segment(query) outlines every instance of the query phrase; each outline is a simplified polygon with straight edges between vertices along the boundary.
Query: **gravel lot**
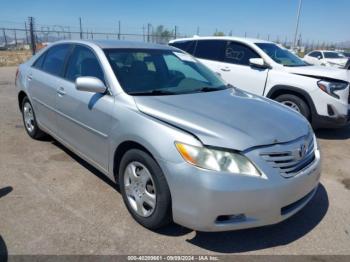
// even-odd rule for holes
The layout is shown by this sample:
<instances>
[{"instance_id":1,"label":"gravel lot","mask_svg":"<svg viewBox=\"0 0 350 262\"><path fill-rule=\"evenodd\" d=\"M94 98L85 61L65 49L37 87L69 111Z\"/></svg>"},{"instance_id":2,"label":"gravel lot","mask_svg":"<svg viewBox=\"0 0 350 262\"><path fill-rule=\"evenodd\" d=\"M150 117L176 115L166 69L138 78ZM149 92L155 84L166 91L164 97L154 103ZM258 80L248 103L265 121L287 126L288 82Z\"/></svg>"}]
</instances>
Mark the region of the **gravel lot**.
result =
<instances>
[{"instance_id":1,"label":"gravel lot","mask_svg":"<svg viewBox=\"0 0 350 262\"><path fill-rule=\"evenodd\" d=\"M0 253L17 254L213 254L350 254L350 128L338 130L320 130L317 134L323 153L323 168L322 183L314 199L300 212L285 222L272 226L233 232L215 233L202 233L193 231L174 225L157 232L150 231L137 224L130 216L125 208L117 188L100 173L54 140L34 141L25 133L18 107L14 83L15 67L0 68Z\"/></svg>"}]
</instances>

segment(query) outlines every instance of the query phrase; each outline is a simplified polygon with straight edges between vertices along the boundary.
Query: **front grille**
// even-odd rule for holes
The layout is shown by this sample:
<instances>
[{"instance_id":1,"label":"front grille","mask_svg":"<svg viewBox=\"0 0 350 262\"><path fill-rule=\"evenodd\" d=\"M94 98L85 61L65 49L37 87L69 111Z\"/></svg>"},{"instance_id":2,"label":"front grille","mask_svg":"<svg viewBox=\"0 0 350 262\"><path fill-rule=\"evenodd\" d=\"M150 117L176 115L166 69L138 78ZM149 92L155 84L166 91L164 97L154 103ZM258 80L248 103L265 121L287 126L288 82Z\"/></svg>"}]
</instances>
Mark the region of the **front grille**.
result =
<instances>
[{"instance_id":1,"label":"front grille","mask_svg":"<svg viewBox=\"0 0 350 262\"><path fill-rule=\"evenodd\" d=\"M299 172L311 165L315 159L314 146L314 142L313 135L310 135L305 138L301 139L295 145L292 149L287 151L273 152L264 152L260 154L263 159L272 167L278 170L282 176L286 177L290 177L294 176Z\"/></svg>"}]
</instances>

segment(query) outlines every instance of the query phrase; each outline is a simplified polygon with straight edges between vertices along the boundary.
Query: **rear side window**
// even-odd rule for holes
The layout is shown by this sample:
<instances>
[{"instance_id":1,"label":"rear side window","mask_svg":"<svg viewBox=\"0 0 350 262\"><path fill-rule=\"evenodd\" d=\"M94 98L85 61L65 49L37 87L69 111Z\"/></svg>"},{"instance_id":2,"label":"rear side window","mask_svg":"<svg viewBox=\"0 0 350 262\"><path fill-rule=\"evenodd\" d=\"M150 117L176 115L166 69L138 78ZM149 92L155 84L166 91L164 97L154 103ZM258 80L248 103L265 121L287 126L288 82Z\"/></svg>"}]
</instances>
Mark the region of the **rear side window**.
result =
<instances>
[{"instance_id":1,"label":"rear side window","mask_svg":"<svg viewBox=\"0 0 350 262\"><path fill-rule=\"evenodd\" d=\"M103 71L95 54L88 48L83 46L77 45L74 49L69 59L68 64L66 71L65 78L71 81L75 81L78 77L82 76L86 76L95 77L99 79L104 82L104 76Z\"/></svg>"},{"instance_id":2,"label":"rear side window","mask_svg":"<svg viewBox=\"0 0 350 262\"><path fill-rule=\"evenodd\" d=\"M44 61L42 66L42 70L46 72L57 76L61 76L62 74L63 69L66 57L69 51L71 46L67 44L61 44L63 45L58 45L53 47L48 50Z\"/></svg>"},{"instance_id":3,"label":"rear side window","mask_svg":"<svg viewBox=\"0 0 350 262\"><path fill-rule=\"evenodd\" d=\"M171 43L170 45L180 49L188 53L193 54L194 52L196 41L177 41L179 42Z\"/></svg>"},{"instance_id":4,"label":"rear side window","mask_svg":"<svg viewBox=\"0 0 350 262\"><path fill-rule=\"evenodd\" d=\"M254 58L260 58L260 57L254 50L247 46L243 44L232 42L227 42L227 45L225 49L224 60L226 62L234 64L245 65L249 65L249 59Z\"/></svg>"},{"instance_id":5,"label":"rear side window","mask_svg":"<svg viewBox=\"0 0 350 262\"><path fill-rule=\"evenodd\" d=\"M224 51L226 43L226 41L220 40L198 40L197 43L195 52L195 56L199 58L211 60L222 61L224 56Z\"/></svg>"}]
</instances>

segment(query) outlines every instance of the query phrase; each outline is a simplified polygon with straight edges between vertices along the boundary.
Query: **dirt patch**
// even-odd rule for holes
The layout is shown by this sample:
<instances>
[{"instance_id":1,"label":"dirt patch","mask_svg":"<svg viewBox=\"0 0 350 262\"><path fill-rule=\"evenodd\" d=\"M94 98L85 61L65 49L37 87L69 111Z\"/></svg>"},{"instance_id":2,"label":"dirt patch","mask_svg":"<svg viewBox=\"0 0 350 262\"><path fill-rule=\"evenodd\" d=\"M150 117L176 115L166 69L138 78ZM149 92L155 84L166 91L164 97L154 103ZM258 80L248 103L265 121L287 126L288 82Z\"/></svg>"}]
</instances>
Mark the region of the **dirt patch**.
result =
<instances>
[{"instance_id":1,"label":"dirt patch","mask_svg":"<svg viewBox=\"0 0 350 262\"><path fill-rule=\"evenodd\" d=\"M340 182L345 186L346 189L350 190L350 179L344 179Z\"/></svg>"},{"instance_id":2,"label":"dirt patch","mask_svg":"<svg viewBox=\"0 0 350 262\"><path fill-rule=\"evenodd\" d=\"M69 161L70 159L70 157L65 153L59 153L57 154L51 155L49 158L49 160L56 161Z\"/></svg>"},{"instance_id":3,"label":"dirt patch","mask_svg":"<svg viewBox=\"0 0 350 262\"><path fill-rule=\"evenodd\" d=\"M0 67L3 66L16 66L24 62L29 59L32 55L30 50L13 50L11 51L0 51Z\"/></svg>"}]
</instances>

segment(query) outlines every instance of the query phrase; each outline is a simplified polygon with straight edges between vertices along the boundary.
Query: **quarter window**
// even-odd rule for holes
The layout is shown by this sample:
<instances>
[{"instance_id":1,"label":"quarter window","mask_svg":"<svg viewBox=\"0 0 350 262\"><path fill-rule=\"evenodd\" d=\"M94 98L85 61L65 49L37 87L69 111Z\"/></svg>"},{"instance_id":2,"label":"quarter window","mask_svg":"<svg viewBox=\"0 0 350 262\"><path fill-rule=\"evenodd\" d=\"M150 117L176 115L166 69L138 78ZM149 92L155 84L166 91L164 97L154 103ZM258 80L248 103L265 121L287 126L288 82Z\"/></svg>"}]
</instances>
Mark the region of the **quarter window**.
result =
<instances>
[{"instance_id":1,"label":"quarter window","mask_svg":"<svg viewBox=\"0 0 350 262\"><path fill-rule=\"evenodd\" d=\"M58 76L62 75L63 67L64 67L65 59L70 49L70 45L66 44L62 44L53 47L48 50L42 66L42 70L48 73Z\"/></svg>"},{"instance_id":2,"label":"quarter window","mask_svg":"<svg viewBox=\"0 0 350 262\"><path fill-rule=\"evenodd\" d=\"M44 61L46 56L46 52L44 53L34 62L33 67L39 69L41 69L43 64L43 60Z\"/></svg>"},{"instance_id":3,"label":"quarter window","mask_svg":"<svg viewBox=\"0 0 350 262\"><path fill-rule=\"evenodd\" d=\"M224 57L224 61L229 63L243 65L249 65L249 59L254 58L260 58L260 56L253 50L249 47L245 45L233 42L227 42L227 45L225 49Z\"/></svg>"},{"instance_id":4,"label":"quarter window","mask_svg":"<svg viewBox=\"0 0 350 262\"><path fill-rule=\"evenodd\" d=\"M89 48L83 46L77 45L74 49L71 56L70 56L65 76L65 78L71 81L75 81L77 77L86 76L95 77L99 79L104 82L104 76L103 71L96 56Z\"/></svg>"},{"instance_id":5,"label":"quarter window","mask_svg":"<svg viewBox=\"0 0 350 262\"><path fill-rule=\"evenodd\" d=\"M223 55L226 42L221 40L198 40L195 52L195 56L199 58L211 60L221 61L222 60L224 55Z\"/></svg>"},{"instance_id":6,"label":"quarter window","mask_svg":"<svg viewBox=\"0 0 350 262\"><path fill-rule=\"evenodd\" d=\"M171 44L170 45L180 49L188 53L192 54L194 53L195 45L196 42L194 41L178 41L180 42L176 42Z\"/></svg>"}]
</instances>

